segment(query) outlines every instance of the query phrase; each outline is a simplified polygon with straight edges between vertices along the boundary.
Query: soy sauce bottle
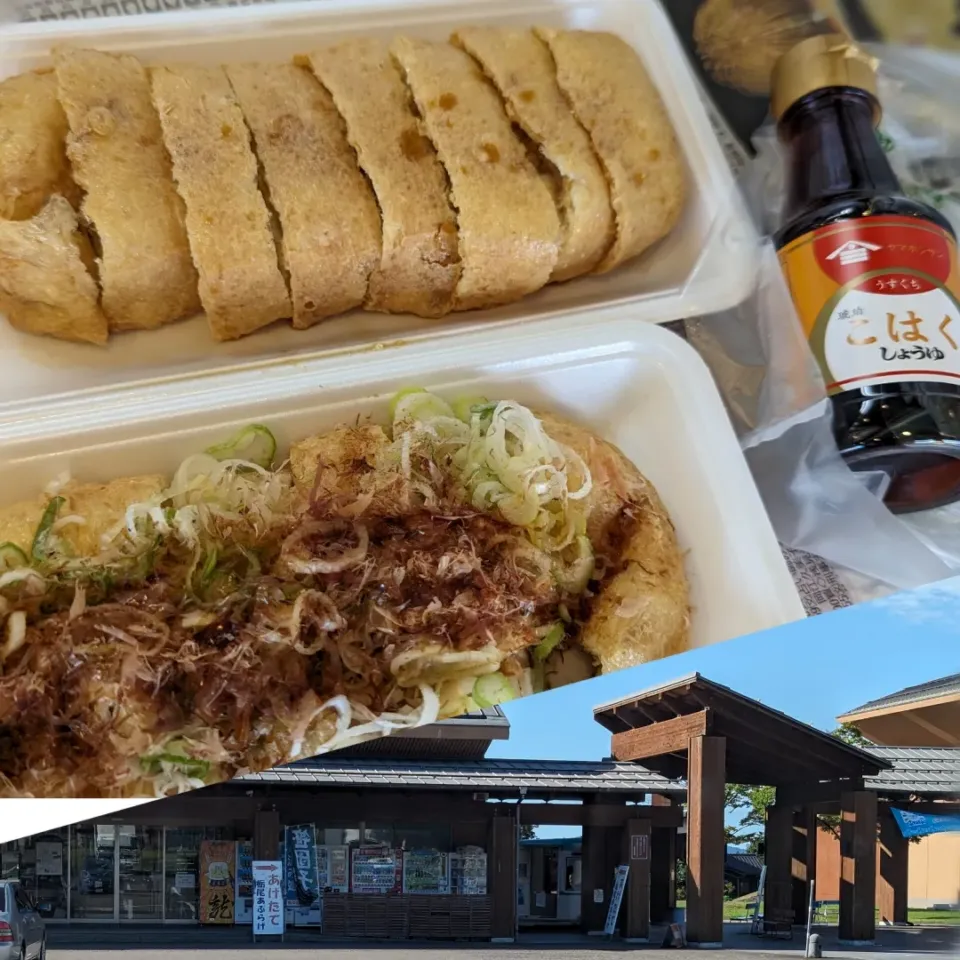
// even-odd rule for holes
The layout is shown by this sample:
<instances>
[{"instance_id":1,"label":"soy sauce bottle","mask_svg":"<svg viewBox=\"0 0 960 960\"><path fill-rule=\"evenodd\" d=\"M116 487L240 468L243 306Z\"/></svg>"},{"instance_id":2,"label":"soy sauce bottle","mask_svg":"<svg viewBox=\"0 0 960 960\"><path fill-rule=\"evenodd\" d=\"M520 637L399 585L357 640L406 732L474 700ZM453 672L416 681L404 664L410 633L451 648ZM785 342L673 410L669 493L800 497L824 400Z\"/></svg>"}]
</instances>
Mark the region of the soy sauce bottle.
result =
<instances>
[{"instance_id":1,"label":"soy sauce bottle","mask_svg":"<svg viewBox=\"0 0 960 960\"><path fill-rule=\"evenodd\" d=\"M788 194L775 242L792 297L825 380L832 403L834 433L844 459L853 470L875 474L869 478L891 510L902 513L937 507L960 499L960 286L956 237L948 221L933 206L905 197L876 132L882 112L877 97L876 63L844 37L827 35L806 39L784 55L775 66L771 105L788 158Z\"/></svg>"}]
</instances>

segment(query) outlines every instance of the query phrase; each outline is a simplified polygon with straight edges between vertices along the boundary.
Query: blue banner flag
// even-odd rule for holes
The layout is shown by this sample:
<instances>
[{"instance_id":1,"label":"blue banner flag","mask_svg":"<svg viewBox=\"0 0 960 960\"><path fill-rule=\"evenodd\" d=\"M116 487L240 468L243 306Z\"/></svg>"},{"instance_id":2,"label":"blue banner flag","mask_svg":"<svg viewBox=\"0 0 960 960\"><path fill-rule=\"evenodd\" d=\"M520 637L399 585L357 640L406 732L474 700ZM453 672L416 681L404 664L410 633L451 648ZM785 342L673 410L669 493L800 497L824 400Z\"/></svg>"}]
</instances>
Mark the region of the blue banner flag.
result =
<instances>
[{"instance_id":1,"label":"blue banner flag","mask_svg":"<svg viewBox=\"0 0 960 960\"><path fill-rule=\"evenodd\" d=\"M960 832L960 813L954 813L936 814L891 808L892 813L898 825L903 836L907 838L924 836L940 833Z\"/></svg>"}]
</instances>

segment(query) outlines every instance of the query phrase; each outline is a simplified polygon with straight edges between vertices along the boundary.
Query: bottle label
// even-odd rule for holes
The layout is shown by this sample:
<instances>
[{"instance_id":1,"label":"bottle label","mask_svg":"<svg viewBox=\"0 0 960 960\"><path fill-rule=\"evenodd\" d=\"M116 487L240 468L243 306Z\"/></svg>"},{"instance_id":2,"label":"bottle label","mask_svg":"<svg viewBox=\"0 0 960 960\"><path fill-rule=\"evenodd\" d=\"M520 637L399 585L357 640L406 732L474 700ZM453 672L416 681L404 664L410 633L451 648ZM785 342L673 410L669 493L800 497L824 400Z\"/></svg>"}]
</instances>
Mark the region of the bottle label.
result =
<instances>
[{"instance_id":1,"label":"bottle label","mask_svg":"<svg viewBox=\"0 0 960 960\"><path fill-rule=\"evenodd\" d=\"M829 225L801 236L779 251L780 261L796 307L830 394L877 385L909 381L936 381L960 384L960 284L956 242L950 234L931 222L900 216L875 216Z\"/></svg>"}]
</instances>

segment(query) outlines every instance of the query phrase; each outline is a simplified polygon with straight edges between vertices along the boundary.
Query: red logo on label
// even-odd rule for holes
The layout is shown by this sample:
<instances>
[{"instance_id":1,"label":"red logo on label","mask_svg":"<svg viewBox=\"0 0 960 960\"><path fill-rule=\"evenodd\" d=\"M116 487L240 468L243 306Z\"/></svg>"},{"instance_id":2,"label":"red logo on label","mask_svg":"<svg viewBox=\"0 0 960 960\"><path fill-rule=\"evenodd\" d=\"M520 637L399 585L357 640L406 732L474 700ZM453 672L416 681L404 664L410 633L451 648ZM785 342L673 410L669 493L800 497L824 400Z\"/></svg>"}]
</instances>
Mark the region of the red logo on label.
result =
<instances>
[{"instance_id":1,"label":"red logo on label","mask_svg":"<svg viewBox=\"0 0 960 960\"><path fill-rule=\"evenodd\" d=\"M853 284L855 288L890 295L912 295L930 291L947 282L951 268L951 248L947 233L928 223L907 217L873 217L847 223L835 228L827 228L814 241L814 253L820 268L840 286ZM858 285L855 281L866 274L871 275Z\"/></svg>"}]
</instances>

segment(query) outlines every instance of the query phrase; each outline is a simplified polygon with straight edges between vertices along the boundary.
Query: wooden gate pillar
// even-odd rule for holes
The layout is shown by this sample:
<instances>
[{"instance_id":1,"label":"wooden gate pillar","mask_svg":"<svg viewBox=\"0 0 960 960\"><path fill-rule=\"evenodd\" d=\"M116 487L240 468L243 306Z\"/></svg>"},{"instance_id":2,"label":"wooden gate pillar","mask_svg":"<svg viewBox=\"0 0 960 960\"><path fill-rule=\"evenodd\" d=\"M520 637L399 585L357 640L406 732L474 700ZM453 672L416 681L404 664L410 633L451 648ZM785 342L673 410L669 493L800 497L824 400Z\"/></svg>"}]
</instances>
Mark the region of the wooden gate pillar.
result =
<instances>
[{"instance_id":1,"label":"wooden gate pillar","mask_svg":"<svg viewBox=\"0 0 960 960\"><path fill-rule=\"evenodd\" d=\"M841 795L840 853L841 859L839 935L840 942L847 945L872 944L875 937L875 922L877 831L877 797L873 791L851 791Z\"/></svg>"},{"instance_id":2,"label":"wooden gate pillar","mask_svg":"<svg viewBox=\"0 0 960 960\"><path fill-rule=\"evenodd\" d=\"M792 808L775 805L766 808L766 817L764 835L764 862L766 866L766 876L763 894L763 912L765 919L776 920L792 912L792 873L791 868L792 852L793 812Z\"/></svg>"},{"instance_id":3,"label":"wooden gate pillar","mask_svg":"<svg viewBox=\"0 0 960 960\"><path fill-rule=\"evenodd\" d=\"M723 737L697 736L690 738L688 756L687 889L686 926L688 941L702 946L723 944L724 871L725 849L724 826L726 741Z\"/></svg>"},{"instance_id":4,"label":"wooden gate pillar","mask_svg":"<svg viewBox=\"0 0 960 960\"><path fill-rule=\"evenodd\" d=\"M879 814L880 828L879 840L880 846L879 880L877 893L880 921L901 924L907 923L908 875L909 841L903 835L888 806L884 805Z\"/></svg>"},{"instance_id":5,"label":"wooden gate pillar","mask_svg":"<svg viewBox=\"0 0 960 960\"><path fill-rule=\"evenodd\" d=\"M491 897L491 939L500 942L513 942L516 934L518 892L517 885L517 871L519 840L516 813L511 804L509 811L493 817L491 824L490 856L488 866L489 893Z\"/></svg>"},{"instance_id":6,"label":"wooden gate pillar","mask_svg":"<svg viewBox=\"0 0 960 960\"><path fill-rule=\"evenodd\" d=\"M817 831L816 814L808 807L804 807L793 814L792 835L792 902L795 924L805 924L809 905L810 884L815 881L816 871Z\"/></svg>"},{"instance_id":7,"label":"wooden gate pillar","mask_svg":"<svg viewBox=\"0 0 960 960\"><path fill-rule=\"evenodd\" d=\"M652 839L651 822L646 819L630 818L624 827L624 844L623 863L629 866L624 902L622 907L620 928L625 939L640 941L649 940L651 896L651 843Z\"/></svg>"}]
</instances>

